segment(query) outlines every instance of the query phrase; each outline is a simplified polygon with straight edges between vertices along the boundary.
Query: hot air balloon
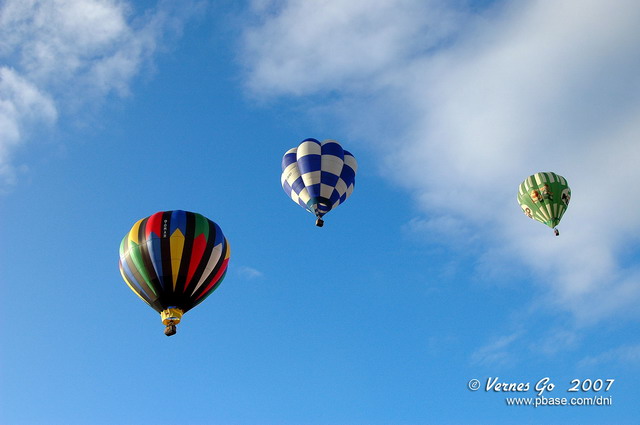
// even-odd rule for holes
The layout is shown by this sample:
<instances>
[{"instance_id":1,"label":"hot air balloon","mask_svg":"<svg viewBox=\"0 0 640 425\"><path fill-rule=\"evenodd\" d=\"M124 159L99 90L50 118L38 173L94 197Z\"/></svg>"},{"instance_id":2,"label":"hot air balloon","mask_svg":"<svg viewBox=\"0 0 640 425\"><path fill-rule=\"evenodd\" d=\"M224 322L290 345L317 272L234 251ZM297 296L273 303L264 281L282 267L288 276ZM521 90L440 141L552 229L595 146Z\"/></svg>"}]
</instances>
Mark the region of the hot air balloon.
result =
<instances>
[{"instance_id":1,"label":"hot air balloon","mask_svg":"<svg viewBox=\"0 0 640 425\"><path fill-rule=\"evenodd\" d=\"M522 209L527 216L540 222L554 229L555 236L559 236L559 232L556 227L559 223L567 208L571 197L571 191L565 178L553 172L540 172L530 176L520 184L517 199Z\"/></svg>"},{"instance_id":2,"label":"hot air balloon","mask_svg":"<svg viewBox=\"0 0 640 425\"><path fill-rule=\"evenodd\" d=\"M324 215L345 201L353 192L357 167L357 162L351 153L343 149L337 141L328 139L321 142L311 137L302 141L300 145L287 151L282 160L282 168L281 183L285 192L296 203L317 217L316 225L322 228Z\"/></svg>"},{"instance_id":3,"label":"hot air balloon","mask_svg":"<svg viewBox=\"0 0 640 425\"><path fill-rule=\"evenodd\" d=\"M165 335L170 336L176 333L176 325L180 322L182 315L203 301L219 286L225 275L230 255L230 247L221 229L216 223L197 213L176 210L158 212L136 222L121 242L119 268L123 278L132 291L161 315L162 323L166 326Z\"/></svg>"}]
</instances>

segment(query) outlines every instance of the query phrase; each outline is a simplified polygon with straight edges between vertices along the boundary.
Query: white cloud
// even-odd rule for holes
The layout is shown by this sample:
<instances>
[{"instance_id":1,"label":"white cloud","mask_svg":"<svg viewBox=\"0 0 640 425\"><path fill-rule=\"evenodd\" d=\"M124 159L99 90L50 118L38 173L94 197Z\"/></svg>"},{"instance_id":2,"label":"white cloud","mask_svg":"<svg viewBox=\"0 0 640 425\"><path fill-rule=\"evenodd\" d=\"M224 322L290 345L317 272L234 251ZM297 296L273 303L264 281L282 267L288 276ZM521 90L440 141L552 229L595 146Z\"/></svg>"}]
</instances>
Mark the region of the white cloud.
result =
<instances>
[{"instance_id":1,"label":"white cloud","mask_svg":"<svg viewBox=\"0 0 640 425\"><path fill-rule=\"evenodd\" d=\"M26 128L34 128L43 123L52 124L67 111L76 111L90 104L99 103L108 94L127 95L132 80L155 53L159 42L168 30L180 29L176 23L185 17L192 5L180 8L178 12L172 11L168 3L163 3L143 17L134 18L129 3L119 0L6 0L0 6L0 61L11 65L0 68L0 179L6 184L11 182L13 173L11 155L15 147L27 139Z\"/></svg>"},{"instance_id":2,"label":"white cloud","mask_svg":"<svg viewBox=\"0 0 640 425\"><path fill-rule=\"evenodd\" d=\"M42 122L50 124L56 121L57 112L51 97L39 91L37 87L23 78L10 68L0 66L0 182L13 183L15 179L15 172L8 159L12 150L22 139L29 124Z\"/></svg>"},{"instance_id":3,"label":"white cloud","mask_svg":"<svg viewBox=\"0 0 640 425\"><path fill-rule=\"evenodd\" d=\"M319 2L296 1L282 2L254 2L255 11L263 18L260 25L245 32L246 63L251 70L248 81L251 90L260 94L289 94L300 95L347 86L362 87L368 80L382 77L391 69L402 66L401 59L434 47L450 30L456 13L439 5L435 1L413 0L360 0L340 1L331 0Z\"/></svg>"},{"instance_id":4,"label":"white cloud","mask_svg":"<svg viewBox=\"0 0 640 425\"><path fill-rule=\"evenodd\" d=\"M632 0L605 1L546 0L498 4L476 15L446 9L447 2L380 1L373 7L366 2L329 0L312 10L305 2L272 2L259 11L263 20L245 33L249 86L258 94L289 96L316 94L332 92L335 110L373 146L386 164L385 173L410 192L428 219L417 218L410 226L427 230L456 227L484 241L482 250L492 253L495 267L523 267L521 273L539 283L552 306L570 311L580 323L590 323L615 314L632 314L631 306L640 302L640 266L625 264L622 254L638 241L640 198L634 196L634 182L640 179L640 142L640 25L640 4ZM573 191L572 203L560 227L560 237L522 215L515 200L517 185L531 173L552 170L567 177ZM381 136L375 124L368 133L367 125L378 122L393 127Z\"/></svg>"}]
</instances>

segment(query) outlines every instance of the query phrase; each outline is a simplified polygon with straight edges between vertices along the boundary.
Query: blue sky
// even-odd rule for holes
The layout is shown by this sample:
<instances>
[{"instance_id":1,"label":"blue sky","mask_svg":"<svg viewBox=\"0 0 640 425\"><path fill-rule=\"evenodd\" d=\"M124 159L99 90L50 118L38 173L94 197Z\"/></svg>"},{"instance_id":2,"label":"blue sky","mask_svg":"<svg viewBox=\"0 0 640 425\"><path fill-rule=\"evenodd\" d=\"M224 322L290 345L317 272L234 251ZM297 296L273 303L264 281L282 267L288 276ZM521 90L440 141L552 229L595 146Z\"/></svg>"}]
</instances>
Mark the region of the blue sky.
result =
<instances>
[{"instance_id":1,"label":"blue sky","mask_svg":"<svg viewBox=\"0 0 640 425\"><path fill-rule=\"evenodd\" d=\"M0 333L0 422L10 424L148 424L168 421L193 424L333 424L638 423L637 381L640 377L639 303L640 299L639 202L633 182L640 178L640 72L640 6L634 1L336 1L171 2L99 0L3 1L0 5L0 255L3 327ZM202 213L220 224L232 247L228 274L218 291L184 317L176 336L166 338L158 315L138 299L123 282L117 268L119 242L134 222L160 210L183 209ZM355 192L346 203L328 214L323 229L314 227L314 218L288 199L279 185L281 154L307 137L338 139L359 161ZM518 184L531 173L550 170L565 176L572 188L572 204L559 227L561 236L522 215L515 199ZM533 390L519 394L485 391L486 380L499 376L500 382L535 383L547 376L556 386L549 397L612 397L612 406L506 406L508 396L536 397ZM616 379L609 392L567 392L572 379ZM472 378L482 382L479 392L466 388Z\"/></svg>"}]
</instances>

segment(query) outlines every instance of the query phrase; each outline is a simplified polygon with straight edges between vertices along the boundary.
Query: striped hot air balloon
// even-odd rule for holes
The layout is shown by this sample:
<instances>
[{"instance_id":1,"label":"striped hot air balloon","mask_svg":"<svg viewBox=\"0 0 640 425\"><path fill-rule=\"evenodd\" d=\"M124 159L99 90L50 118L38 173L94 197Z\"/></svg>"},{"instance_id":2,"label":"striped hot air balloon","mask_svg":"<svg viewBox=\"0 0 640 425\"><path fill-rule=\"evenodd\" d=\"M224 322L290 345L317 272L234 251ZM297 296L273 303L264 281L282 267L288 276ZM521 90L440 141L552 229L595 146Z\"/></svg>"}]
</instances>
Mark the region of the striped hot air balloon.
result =
<instances>
[{"instance_id":1,"label":"striped hot air balloon","mask_svg":"<svg viewBox=\"0 0 640 425\"><path fill-rule=\"evenodd\" d=\"M559 232L556 227L559 223L567 208L571 197L571 191L565 178L553 172L540 172L530 176L520 184L517 199L522 209L527 216L540 222L554 229L556 236L558 236Z\"/></svg>"},{"instance_id":2,"label":"striped hot air balloon","mask_svg":"<svg viewBox=\"0 0 640 425\"><path fill-rule=\"evenodd\" d=\"M351 153L343 149L337 141L328 139L321 142L312 138L303 140L300 145L287 151L282 160L282 168L281 183L285 192L296 203L317 217L316 224L320 228L323 224L322 217L327 213L342 203L350 196L354 189L357 164L356 160Z\"/></svg>"},{"instance_id":3,"label":"striped hot air balloon","mask_svg":"<svg viewBox=\"0 0 640 425\"><path fill-rule=\"evenodd\" d=\"M177 210L159 212L136 222L121 242L119 266L123 278L132 291L161 315L162 321L166 325L165 334L173 335L182 315L200 303L219 286L225 275L230 255L230 247L221 229L216 223L197 213Z\"/></svg>"}]
</instances>

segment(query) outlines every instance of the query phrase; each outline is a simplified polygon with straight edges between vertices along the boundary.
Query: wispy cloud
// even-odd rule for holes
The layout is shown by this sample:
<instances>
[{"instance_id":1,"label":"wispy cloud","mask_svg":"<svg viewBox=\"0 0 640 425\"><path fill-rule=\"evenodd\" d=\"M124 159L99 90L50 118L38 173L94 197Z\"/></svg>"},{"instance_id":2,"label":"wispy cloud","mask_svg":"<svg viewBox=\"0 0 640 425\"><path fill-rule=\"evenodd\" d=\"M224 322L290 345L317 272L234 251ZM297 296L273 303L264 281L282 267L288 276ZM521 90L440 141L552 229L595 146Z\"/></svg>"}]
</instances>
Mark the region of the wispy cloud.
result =
<instances>
[{"instance_id":1,"label":"wispy cloud","mask_svg":"<svg viewBox=\"0 0 640 425\"><path fill-rule=\"evenodd\" d=\"M465 221L450 215L448 216L441 215L436 217L412 218L403 228L404 232L414 238L420 238L439 239L448 244L453 245L463 245L467 246L472 243L474 234Z\"/></svg>"},{"instance_id":2,"label":"wispy cloud","mask_svg":"<svg viewBox=\"0 0 640 425\"><path fill-rule=\"evenodd\" d=\"M471 359L473 363L484 366L511 366L515 361L511 347L523 336L522 332L518 331L508 335L500 337L481 347L472 354Z\"/></svg>"},{"instance_id":3,"label":"wispy cloud","mask_svg":"<svg viewBox=\"0 0 640 425\"><path fill-rule=\"evenodd\" d=\"M623 345L594 356L589 356L582 359L578 362L578 366L582 368L604 365L618 364L629 365L636 365L640 364L640 344L634 345Z\"/></svg>"},{"instance_id":4,"label":"wispy cloud","mask_svg":"<svg viewBox=\"0 0 640 425\"><path fill-rule=\"evenodd\" d=\"M246 266L239 266L237 269L237 273L242 277L248 280L251 280L261 278L265 275L260 271L254 268Z\"/></svg>"},{"instance_id":5,"label":"wispy cloud","mask_svg":"<svg viewBox=\"0 0 640 425\"><path fill-rule=\"evenodd\" d=\"M159 6L141 17L133 17L132 8L127 2L118 0L5 0L0 7L0 185L12 183L14 174L11 157L16 146L28 139L29 132L43 124L52 125L67 111L72 111L100 101L110 94L121 96L128 94L132 80L157 52L159 43L167 33L178 30L191 5L184 7L176 14L168 3L161 2Z\"/></svg>"},{"instance_id":6,"label":"wispy cloud","mask_svg":"<svg viewBox=\"0 0 640 425\"><path fill-rule=\"evenodd\" d=\"M640 25L640 4L632 0L619 0L613 4L600 1L555 1L497 2L482 12L448 9L449 2L392 1L356 2L329 0L312 10L299 1L259 2L259 23L246 31L247 83L259 95L282 96L332 93L332 97L319 97L330 104L386 163L386 173L413 196L426 216L409 225L426 230L425 238L435 243L430 231L454 226L483 241L482 251L492 252L495 266L520 267L541 286L551 306L571 312L579 323L591 323L623 312L628 315L640 299L640 267L623 263L619 254L638 240L640 199L632 194L633 183L639 179L640 135ZM515 201L517 185L532 172L553 170L567 177L573 191L572 203L561 226L561 236L555 239L550 230L522 215ZM378 134L380 121L390 130Z\"/></svg>"},{"instance_id":7,"label":"wispy cloud","mask_svg":"<svg viewBox=\"0 0 640 425\"><path fill-rule=\"evenodd\" d=\"M579 346L581 338L579 330L563 327L548 328L538 338L528 341L529 346L527 351L531 353L536 353L536 355L543 355L552 358L559 353L572 350Z\"/></svg>"}]
</instances>

